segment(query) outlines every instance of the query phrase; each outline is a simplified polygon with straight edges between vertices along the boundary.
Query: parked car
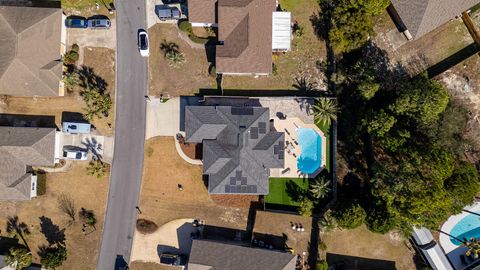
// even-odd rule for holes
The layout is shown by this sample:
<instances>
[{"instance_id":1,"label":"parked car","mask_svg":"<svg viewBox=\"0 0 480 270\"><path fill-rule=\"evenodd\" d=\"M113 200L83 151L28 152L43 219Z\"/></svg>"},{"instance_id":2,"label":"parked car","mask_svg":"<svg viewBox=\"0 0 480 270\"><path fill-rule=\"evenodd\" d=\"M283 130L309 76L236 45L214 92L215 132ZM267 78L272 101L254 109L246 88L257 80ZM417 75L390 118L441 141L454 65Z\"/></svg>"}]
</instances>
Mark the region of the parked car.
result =
<instances>
[{"instance_id":1,"label":"parked car","mask_svg":"<svg viewBox=\"0 0 480 270\"><path fill-rule=\"evenodd\" d=\"M139 30L138 35L138 46L140 54L144 57L148 57L149 55L148 33L144 30Z\"/></svg>"},{"instance_id":2,"label":"parked car","mask_svg":"<svg viewBox=\"0 0 480 270\"><path fill-rule=\"evenodd\" d=\"M86 18L78 17L74 17L76 18L66 18L65 21L65 26L68 28L86 28L88 27Z\"/></svg>"},{"instance_id":3,"label":"parked car","mask_svg":"<svg viewBox=\"0 0 480 270\"><path fill-rule=\"evenodd\" d=\"M171 4L182 4L186 3L186 0L162 0L162 3L166 5Z\"/></svg>"},{"instance_id":4,"label":"parked car","mask_svg":"<svg viewBox=\"0 0 480 270\"><path fill-rule=\"evenodd\" d=\"M111 21L107 18L103 19L88 19L88 28L93 28L97 29L101 28L102 29L106 29L110 28L111 24Z\"/></svg>"},{"instance_id":5,"label":"parked car","mask_svg":"<svg viewBox=\"0 0 480 270\"><path fill-rule=\"evenodd\" d=\"M159 19L163 21L173 19L180 19L181 17L181 12L177 7L163 6L156 6L156 13L159 18Z\"/></svg>"},{"instance_id":6,"label":"parked car","mask_svg":"<svg viewBox=\"0 0 480 270\"><path fill-rule=\"evenodd\" d=\"M65 159L76 160L87 160L88 156L88 151L85 149L75 146L64 146L63 149L63 156Z\"/></svg>"},{"instance_id":7,"label":"parked car","mask_svg":"<svg viewBox=\"0 0 480 270\"><path fill-rule=\"evenodd\" d=\"M162 253L160 257L160 264L177 267L183 269L184 269L186 265L186 255L167 253Z\"/></svg>"}]
</instances>

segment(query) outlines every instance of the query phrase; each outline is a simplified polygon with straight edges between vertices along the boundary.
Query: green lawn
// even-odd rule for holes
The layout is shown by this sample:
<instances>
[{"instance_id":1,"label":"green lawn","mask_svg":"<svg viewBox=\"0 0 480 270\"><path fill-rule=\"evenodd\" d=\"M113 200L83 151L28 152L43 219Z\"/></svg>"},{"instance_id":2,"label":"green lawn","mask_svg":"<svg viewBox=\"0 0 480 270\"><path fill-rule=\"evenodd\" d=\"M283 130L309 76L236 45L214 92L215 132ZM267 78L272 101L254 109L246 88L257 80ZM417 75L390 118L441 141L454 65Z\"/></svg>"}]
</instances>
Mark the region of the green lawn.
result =
<instances>
[{"instance_id":1,"label":"green lawn","mask_svg":"<svg viewBox=\"0 0 480 270\"><path fill-rule=\"evenodd\" d=\"M309 186L308 179L296 178L269 178L269 194L265 198L266 203L282 205L293 206L299 206L299 202L295 202L292 198L302 192L306 192Z\"/></svg>"},{"instance_id":2,"label":"green lawn","mask_svg":"<svg viewBox=\"0 0 480 270\"><path fill-rule=\"evenodd\" d=\"M326 138L326 147L327 145L326 154L326 169L329 171L327 172L331 172L331 162L330 157L331 145L330 135L331 125L327 125L322 123L323 124L317 124L318 128L323 132Z\"/></svg>"}]
</instances>

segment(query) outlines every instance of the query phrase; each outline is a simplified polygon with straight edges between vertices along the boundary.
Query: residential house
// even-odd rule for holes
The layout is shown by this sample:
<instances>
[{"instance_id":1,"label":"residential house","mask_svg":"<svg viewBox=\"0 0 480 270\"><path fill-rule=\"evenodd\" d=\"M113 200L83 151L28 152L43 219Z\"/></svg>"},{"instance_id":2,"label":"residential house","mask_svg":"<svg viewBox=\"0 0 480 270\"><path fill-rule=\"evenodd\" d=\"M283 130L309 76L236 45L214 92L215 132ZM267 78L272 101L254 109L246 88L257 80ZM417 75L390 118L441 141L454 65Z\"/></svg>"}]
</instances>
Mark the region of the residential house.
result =
<instances>
[{"instance_id":1,"label":"residential house","mask_svg":"<svg viewBox=\"0 0 480 270\"><path fill-rule=\"evenodd\" d=\"M269 75L272 71L272 51L286 51L290 49L291 36L290 17L290 12L276 12L276 0L188 0L189 12L189 20L193 26L218 26L218 37L219 43L216 47L216 72L225 75Z\"/></svg>"},{"instance_id":2,"label":"residential house","mask_svg":"<svg viewBox=\"0 0 480 270\"><path fill-rule=\"evenodd\" d=\"M269 108L258 107L213 106L185 106L185 123L186 143L203 143L203 172L208 178L208 193L213 194L268 194L269 188L269 168L284 168L284 157L285 136L283 132L277 132L270 126Z\"/></svg>"},{"instance_id":3,"label":"residential house","mask_svg":"<svg viewBox=\"0 0 480 270\"><path fill-rule=\"evenodd\" d=\"M203 240L199 240L193 239L188 265L189 270L223 269L236 270L295 270L297 257L291 253L287 253L265 249L254 248L228 244Z\"/></svg>"},{"instance_id":4,"label":"residential house","mask_svg":"<svg viewBox=\"0 0 480 270\"><path fill-rule=\"evenodd\" d=\"M60 82L62 78L61 43L62 19L62 10L58 8L50 8L7 6L0 6L0 95L25 96L56 96L63 95L63 89Z\"/></svg>"},{"instance_id":5,"label":"residential house","mask_svg":"<svg viewBox=\"0 0 480 270\"><path fill-rule=\"evenodd\" d=\"M389 9L393 18L399 26L404 32L405 36L409 39L417 39L454 18L475 5L479 4L480 0L392 0Z\"/></svg>"},{"instance_id":6,"label":"residential house","mask_svg":"<svg viewBox=\"0 0 480 270\"><path fill-rule=\"evenodd\" d=\"M28 200L36 196L37 186L37 177L33 174L31 166L53 166L55 161L55 128L17 127L0 127L0 200Z\"/></svg>"}]
</instances>

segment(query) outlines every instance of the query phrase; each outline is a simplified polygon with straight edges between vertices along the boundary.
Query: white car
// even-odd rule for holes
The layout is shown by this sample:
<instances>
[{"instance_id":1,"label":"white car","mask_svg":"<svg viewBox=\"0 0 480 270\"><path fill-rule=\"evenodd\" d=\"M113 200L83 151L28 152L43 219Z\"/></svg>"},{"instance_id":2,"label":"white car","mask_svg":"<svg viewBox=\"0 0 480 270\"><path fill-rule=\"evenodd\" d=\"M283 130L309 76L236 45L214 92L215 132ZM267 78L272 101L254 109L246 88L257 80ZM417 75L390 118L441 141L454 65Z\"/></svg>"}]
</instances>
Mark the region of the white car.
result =
<instances>
[{"instance_id":1,"label":"white car","mask_svg":"<svg viewBox=\"0 0 480 270\"><path fill-rule=\"evenodd\" d=\"M150 56L149 55L148 33L144 30L139 30L138 35L138 48L141 55L141 56L146 57Z\"/></svg>"},{"instance_id":2,"label":"white car","mask_svg":"<svg viewBox=\"0 0 480 270\"><path fill-rule=\"evenodd\" d=\"M76 160L87 160L88 158L88 150L79 147L73 146L64 146L63 149L63 156L65 159Z\"/></svg>"}]
</instances>

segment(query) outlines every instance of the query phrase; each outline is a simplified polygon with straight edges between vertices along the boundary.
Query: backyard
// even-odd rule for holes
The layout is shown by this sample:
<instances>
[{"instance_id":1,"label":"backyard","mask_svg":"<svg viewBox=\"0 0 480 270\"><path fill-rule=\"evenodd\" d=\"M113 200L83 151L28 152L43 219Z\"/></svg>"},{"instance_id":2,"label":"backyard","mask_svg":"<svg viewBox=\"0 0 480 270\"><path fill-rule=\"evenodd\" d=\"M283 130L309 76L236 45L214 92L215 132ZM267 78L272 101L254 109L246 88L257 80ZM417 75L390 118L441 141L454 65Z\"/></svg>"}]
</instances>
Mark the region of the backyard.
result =
<instances>
[{"instance_id":1,"label":"backyard","mask_svg":"<svg viewBox=\"0 0 480 270\"><path fill-rule=\"evenodd\" d=\"M6 229L7 218L18 217L18 223L26 223L31 234L25 234L26 241L32 252L34 264L40 262L38 252L40 247L55 243L65 243L68 254L68 258L59 269L96 269L96 260L99 250L104 218L109 180L107 175L99 179L86 174L87 162L75 162L68 172L46 173L46 194L35 198L31 201L17 202L0 202L0 236L7 236ZM82 233L83 223L79 218L78 212L82 207L93 211L97 220L95 228L89 227ZM68 198L74 203L76 222L72 224L69 216L60 210L59 198L63 196ZM20 244L24 243L20 239Z\"/></svg>"},{"instance_id":2,"label":"backyard","mask_svg":"<svg viewBox=\"0 0 480 270\"><path fill-rule=\"evenodd\" d=\"M363 224L361 227L351 230L343 229L321 234L321 240L326 245L326 249L320 252L321 260L326 258L329 265L338 262L344 262L348 269L367 270L375 269L398 270L404 270L417 269L413 259L415 253L407 239L392 233L384 235L370 232Z\"/></svg>"},{"instance_id":3,"label":"backyard","mask_svg":"<svg viewBox=\"0 0 480 270\"><path fill-rule=\"evenodd\" d=\"M295 196L299 193L299 189L300 190L305 192L308 191L309 183L308 179L300 178L269 178L269 194L265 196L265 203L276 205L289 206L297 207L301 204L299 200L295 200Z\"/></svg>"}]
</instances>

